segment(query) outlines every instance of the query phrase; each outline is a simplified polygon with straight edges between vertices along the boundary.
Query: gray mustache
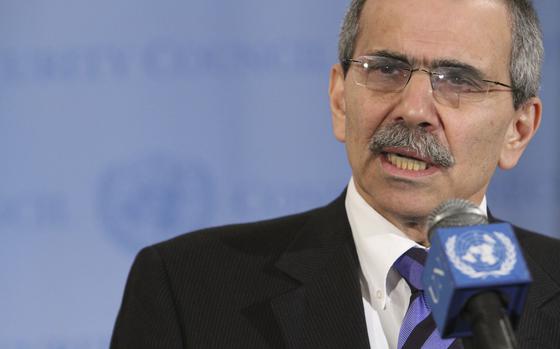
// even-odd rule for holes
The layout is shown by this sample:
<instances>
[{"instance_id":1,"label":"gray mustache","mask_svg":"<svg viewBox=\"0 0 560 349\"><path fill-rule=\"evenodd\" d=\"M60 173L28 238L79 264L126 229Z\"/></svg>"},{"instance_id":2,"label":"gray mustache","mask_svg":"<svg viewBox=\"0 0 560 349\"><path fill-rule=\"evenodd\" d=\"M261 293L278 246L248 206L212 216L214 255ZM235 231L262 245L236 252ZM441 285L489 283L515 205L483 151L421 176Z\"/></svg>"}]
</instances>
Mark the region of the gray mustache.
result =
<instances>
[{"instance_id":1,"label":"gray mustache","mask_svg":"<svg viewBox=\"0 0 560 349\"><path fill-rule=\"evenodd\" d=\"M379 154L385 149L389 147L397 147L410 149L419 154L421 157L429 159L432 163L441 167L448 168L453 166L456 161L448 149L432 134L421 128L410 128L401 123L395 123L393 124L384 126L375 132L369 143L369 147L374 153Z\"/></svg>"}]
</instances>

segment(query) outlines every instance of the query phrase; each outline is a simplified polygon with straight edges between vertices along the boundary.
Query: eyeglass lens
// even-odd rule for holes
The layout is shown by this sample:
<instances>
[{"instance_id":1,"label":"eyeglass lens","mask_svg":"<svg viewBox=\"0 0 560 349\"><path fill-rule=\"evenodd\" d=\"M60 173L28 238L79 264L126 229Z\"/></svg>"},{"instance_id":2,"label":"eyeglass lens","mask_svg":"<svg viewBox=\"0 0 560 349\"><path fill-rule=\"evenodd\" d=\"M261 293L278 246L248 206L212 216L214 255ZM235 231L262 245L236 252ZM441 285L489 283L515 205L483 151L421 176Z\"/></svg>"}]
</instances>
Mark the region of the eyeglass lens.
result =
<instances>
[{"instance_id":1,"label":"eyeglass lens","mask_svg":"<svg viewBox=\"0 0 560 349\"><path fill-rule=\"evenodd\" d=\"M396 59L385 57L369 56L367 57L361 57L353 62L357 64L359 68L355 77L355 82L371 90L381 92L398 92L405 88L414 72L420 71L429 74L432 89L435 97L438 102L456 107L462 102L473 102L482 100L488 91L488 84L479 78L465 71L459 67L440 67L433 71L421 68L414 69L407 63Z\"/></svg>"}]
</instances>

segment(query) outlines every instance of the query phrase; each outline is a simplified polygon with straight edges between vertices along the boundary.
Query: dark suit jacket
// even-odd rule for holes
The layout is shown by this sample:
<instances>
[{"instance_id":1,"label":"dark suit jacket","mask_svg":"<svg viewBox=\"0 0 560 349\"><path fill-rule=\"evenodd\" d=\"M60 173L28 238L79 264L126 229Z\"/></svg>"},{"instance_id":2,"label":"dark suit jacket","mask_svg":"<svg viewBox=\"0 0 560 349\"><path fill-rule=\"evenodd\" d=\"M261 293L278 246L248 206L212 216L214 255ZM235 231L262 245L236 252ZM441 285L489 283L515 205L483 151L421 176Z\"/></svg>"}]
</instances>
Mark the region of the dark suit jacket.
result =
<instances>
[{"instance_id":1,"label":"dark suit jacket","mask_svg":"<svg viewBox=\"0 0 560 349\"><path fill-rule=\"evenodd\" d=\"M111 349L249 348L353 348L369 348L368 338L359 281L359 264L345 208L343 195L327 206L300 214L268 221L209 229L184 235L144 249L138 254L130 273L111 342ZM516 234L524 250L526 259L534 280L517 333L521 348L560 348L560 241L516 228Z\"/></svg>"}]
</instances>

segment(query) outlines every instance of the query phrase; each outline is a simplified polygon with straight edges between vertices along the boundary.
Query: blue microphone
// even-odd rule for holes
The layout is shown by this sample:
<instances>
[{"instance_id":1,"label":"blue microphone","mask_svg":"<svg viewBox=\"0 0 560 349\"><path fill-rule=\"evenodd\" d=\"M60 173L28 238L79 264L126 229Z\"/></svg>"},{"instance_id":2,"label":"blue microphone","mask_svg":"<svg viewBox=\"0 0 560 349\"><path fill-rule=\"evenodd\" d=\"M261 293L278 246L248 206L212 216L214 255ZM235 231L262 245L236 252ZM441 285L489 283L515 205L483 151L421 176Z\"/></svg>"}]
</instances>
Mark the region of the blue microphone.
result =
<instances>
[{"instance_id":1,"label":"blue microphone","mask_svg":"<svg viewBox=\"0 0 560 349\"><path fill-rule=\"evenodd\" d=\"M516 348L516 342L510 320L515 324L521 315L531 278L520 248L512 228L508 223L488 224L486 217L480 209L469 201L455 199L442 203L428 218L428 234L431 244L422 278L426 301L431 310L439 332L444 338L455 337L464 337L463 342L477 348Z\"/></svg>"}]
</instances>

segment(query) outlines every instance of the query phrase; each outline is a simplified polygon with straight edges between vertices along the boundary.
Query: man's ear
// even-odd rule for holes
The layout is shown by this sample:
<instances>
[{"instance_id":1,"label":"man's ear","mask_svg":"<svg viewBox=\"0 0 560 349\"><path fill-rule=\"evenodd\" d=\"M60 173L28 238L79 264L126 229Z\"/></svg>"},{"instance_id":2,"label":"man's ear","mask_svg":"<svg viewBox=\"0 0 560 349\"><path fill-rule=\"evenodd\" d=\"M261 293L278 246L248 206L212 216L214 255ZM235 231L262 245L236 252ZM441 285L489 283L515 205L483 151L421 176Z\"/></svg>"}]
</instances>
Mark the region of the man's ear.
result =
<instances>
[{"instance_id":1,"label":"man's ear","mask_svg":"<svg viewBox=\"0 0 560 349\"><path fill-rule=\"evenodd\" d=\"M535 134L541 122L542 104L541 100L537 97L531 98L515 111L515 115L510 125L505 138L504 143L498 164L500 168L507 170L512 168L516 165L527 146Z\"/></svg>"},{"instance_id":2,"label":"man's ear","mask_svg":"<svg viewBox=\"0 0 560 349\"><path fill-rule=\"evenodd\" d=\"M332 117L333 132L337 140L341 142L345 142L346 103L345 102L345 79L342 67L340 64L335 64L331 69L330 75L329 92Z\"/></svg>"}]
</instances>

